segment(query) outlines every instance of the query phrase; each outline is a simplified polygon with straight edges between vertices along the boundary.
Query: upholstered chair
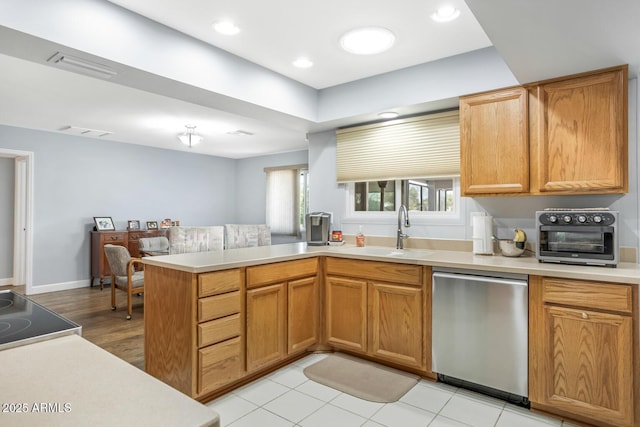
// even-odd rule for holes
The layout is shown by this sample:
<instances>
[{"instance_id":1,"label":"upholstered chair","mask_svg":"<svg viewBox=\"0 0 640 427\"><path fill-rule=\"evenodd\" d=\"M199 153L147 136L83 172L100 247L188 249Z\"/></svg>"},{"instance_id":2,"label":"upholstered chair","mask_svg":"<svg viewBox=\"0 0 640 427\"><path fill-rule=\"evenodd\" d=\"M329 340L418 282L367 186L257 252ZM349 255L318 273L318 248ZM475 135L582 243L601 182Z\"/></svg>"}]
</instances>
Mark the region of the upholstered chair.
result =
<instances>
[{"instance_id":1,"label":"upholstered chair","mask_svg":"<svg viewBox=\"0 0 640 427\"><path fill-rule=\"evenodd\" d=\"M266 224L225 224L225 248L229 249L249 247L264 246L271 245L271 236L270 227Z\"/></svg>"},{"instance_id":2,"label":"upholstered chair","mask_svg":"<svg viewBox=\"0 0 640 427\"><path fill-rule=\"evenodd\" d=\"M142 256L150 256L165 255L169 254L169 240L163 236L158 237L140 238L139 241L139 250Z\"/></svg>"},{"instance_id":3,"label":"upholstered chair","mask_svg":"<svg viewBox=\"0 0 640 427\"><path fill-rule=\"evenodd\" d=\"M116 310L115 295L116 289L127 292L127 307L128 309L126 319L130 321L132 313L132 298L134 294L140 294L144 292L144 271L135 271L134 266L137 264L142 265L140 258L132 258L127 248L123 246L108 244L104 246L104 252L110 267L111 273L111 300L112 310Z\"/></svg>"},{"instance_id":4,"label":"upholstered chair","mask_svg":"<svg viewBox=\"0 0 640 427\"><path fill-rule=\"evenodd\" d=\"M203 226L199 227L181 226L170 227L168 235L169 243L169 250L170 254L175 254L212 251L222 251L224 248L224 227L220 226Z\"/></svg>"}]
</instances>

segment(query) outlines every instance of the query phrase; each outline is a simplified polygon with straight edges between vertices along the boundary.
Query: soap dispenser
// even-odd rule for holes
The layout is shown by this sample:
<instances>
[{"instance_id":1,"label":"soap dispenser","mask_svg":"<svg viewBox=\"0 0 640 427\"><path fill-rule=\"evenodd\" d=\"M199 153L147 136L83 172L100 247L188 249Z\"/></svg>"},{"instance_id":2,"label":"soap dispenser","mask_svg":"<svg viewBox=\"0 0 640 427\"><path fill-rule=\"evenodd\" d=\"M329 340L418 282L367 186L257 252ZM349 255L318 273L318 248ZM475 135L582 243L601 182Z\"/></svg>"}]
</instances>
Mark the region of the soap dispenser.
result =
<instances>
[{"instance_id":1,"label":"soap dispenser","mask_svg":"<svg viewBox=\"0 0 640 427\"><path fill-rule=\"evenodd\" d=\"M358 247L364 247L365 245L365 237L362 231L362 227L360 224L359 228L359 232L355 235L356 245Z\"/></svg>"}]
</instances>

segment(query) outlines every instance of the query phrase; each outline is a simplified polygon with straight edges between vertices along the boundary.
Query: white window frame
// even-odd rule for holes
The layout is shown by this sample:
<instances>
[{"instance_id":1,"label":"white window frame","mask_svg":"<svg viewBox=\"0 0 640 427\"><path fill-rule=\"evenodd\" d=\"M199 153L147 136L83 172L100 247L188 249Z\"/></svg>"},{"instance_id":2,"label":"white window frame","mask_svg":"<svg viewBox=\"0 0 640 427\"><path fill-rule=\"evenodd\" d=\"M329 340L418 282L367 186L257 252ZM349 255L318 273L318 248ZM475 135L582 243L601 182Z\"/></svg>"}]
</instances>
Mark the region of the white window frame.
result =
<instances>
[{"instance_id":1,"label":"white window frame","mask_svg":"<svg viewBox=\"0 0 640 427\"><path fill-rule=\"evenodd\" d=\"M444 177L443 179L452 179L453 185L454 208L451 212L431 211L421 211L413 210L409 211L412 224L419 225L429 225L462 224L462 216L461 214L464 210L465 198L461 197L460 188L460 177ZM354 202L355 198L355 183L347 183L345 192L346 196L346 214L342 221L344 224L363 224L367 223L382 224L388 224L390 220L396 221L397 217L397 209L394 211L356 211ZM401 180L399 178L395 183L396 206L398 209L401 204ZM438 178L427 178L430 179L440 179ZM417 176L416 179L422 179Z\"/></svg>"},{"instance_id":2,"label":"white window frame","mask_svg":"<svg viewBox=\"0 0 640 427\"><path fill-rule=\"evenodd\" d=\"M291 233L283 233L272 230L272 235L287 236L295 236L299 238L305 231L303 224L300 224L299 217L300 214L299 207L300 198L303 197L300 192L305 190L300 187L300 177L299 175L303 170L305 175L304 182L308 187L308 181L309 171L308 164L300 164L296 165L292 165L275 167L265 167L263 171L267 174L266 181L267 186L266 191L266 216L265 220L268 225L272 226L272 222L269 217L269 202L270 197L268 185L269 185L268 174L277 171L290 171L294 174L293 181L293 203L292 220L294 228ZM305 193L305 203L303 207L306 211L301 214L305 215L308 208L308 199Z\"/></svg>"}]
</instances>

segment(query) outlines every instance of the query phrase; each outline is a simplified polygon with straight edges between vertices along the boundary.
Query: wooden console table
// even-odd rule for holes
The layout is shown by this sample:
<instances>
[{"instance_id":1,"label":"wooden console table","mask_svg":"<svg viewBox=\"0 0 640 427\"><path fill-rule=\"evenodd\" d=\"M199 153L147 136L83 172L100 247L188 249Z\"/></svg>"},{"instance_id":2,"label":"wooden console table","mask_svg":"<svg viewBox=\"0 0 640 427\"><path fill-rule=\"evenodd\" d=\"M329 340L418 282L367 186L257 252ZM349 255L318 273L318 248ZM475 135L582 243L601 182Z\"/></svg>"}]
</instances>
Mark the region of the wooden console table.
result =
<instances>
[{"instance_id":1,"label":"wooden console table","mask_svg":"<svg viewBox=\"0 0 640 427\"><path fill-rule=\"evenodd\" d=\"M140 257L138 242L140 238L151 237L166 236L168 230L164 229L156 230L135 230L129 231L125 230L117 231L90 231L91 271L90 285L93 286L95 279L99 279L100 288L103 289L104 283L104 278L109 278L111 274L108 262L104 253L104 245L109 244L119 245L127 247L132 257Z\"/></svg>"}]
</instances>

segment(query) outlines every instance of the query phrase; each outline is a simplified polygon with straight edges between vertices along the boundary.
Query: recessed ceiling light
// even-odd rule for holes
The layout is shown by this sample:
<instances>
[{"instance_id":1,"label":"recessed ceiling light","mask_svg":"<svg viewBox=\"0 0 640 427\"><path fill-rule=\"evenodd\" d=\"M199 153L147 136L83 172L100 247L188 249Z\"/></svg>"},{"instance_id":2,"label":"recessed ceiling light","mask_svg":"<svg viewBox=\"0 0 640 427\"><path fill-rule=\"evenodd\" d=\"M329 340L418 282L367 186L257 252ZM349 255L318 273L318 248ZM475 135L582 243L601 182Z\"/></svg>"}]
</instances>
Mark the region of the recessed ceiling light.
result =
<instances>
[{"instance_id":1,"label":"recessed ceiling light","mask_svg":"<svg viewBox=\"0 0 640 427\"><path fill-rule=\"evenodd\" d=\"M221 20L213 23L214 30L221 34L228 35L235 35L239 33L240 29L234 22L227 20Z\"/></svg>"},{"instance_id":2,"label":"recessed ceiling light","mask_svg":"<svg viewBox=\"0 0 640 427\"><path fill-rule=\"evenodd\" d=\"M313 66L313 62L307 58L305 57L300 57L293 62L293 65L298 68L309 68Z\"/></svg>"},{"instance_id":3,"label":"recessed ceiling light","mask_svg":"<svg viewBox=\"0 0 640 427\"><path fill-rule=\"evenodd\" d=\"M343 49L351 53L361 55L368 55L381 53L391 48L395 41L395 35L388 29L380 27L365 27L352 30L344 34L340 39L340 43Z\"/></svg>"},{"instance_id":4,"label":"recessed ceiling light","mask_svg":"<svg viewBox=\"0 0 640 427\"><path fill-rule=\"evenodd\" d=\"M379 116L380 117L386 119L390 119L398 117L399 113L391 111L386 111L388 112L382 112L378 114Z\"/></svg>"},{"instance_id":5,"label":"recessed ceiling light","mask_svg":"<svg viewBox=\"0 0 640 427\"><path fill-rule=\"evenodd\" d=\"M448 5L447 6L443 6L439 8L431 15L431 19L437 22L448 22L458 18L460 14L460 10L452 6Z\"/></svg>"}]
</instances>

